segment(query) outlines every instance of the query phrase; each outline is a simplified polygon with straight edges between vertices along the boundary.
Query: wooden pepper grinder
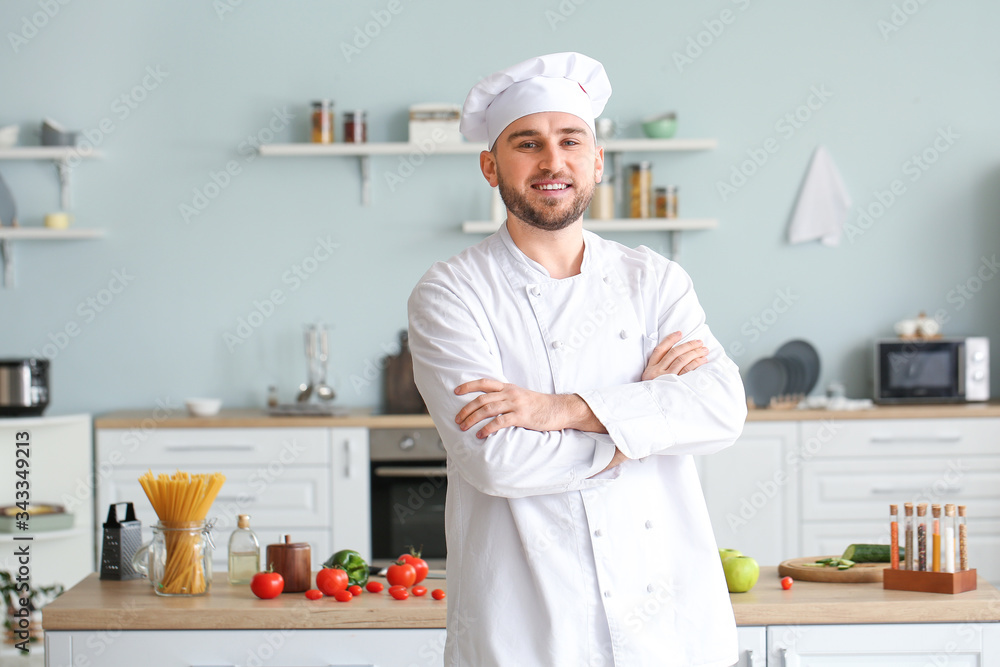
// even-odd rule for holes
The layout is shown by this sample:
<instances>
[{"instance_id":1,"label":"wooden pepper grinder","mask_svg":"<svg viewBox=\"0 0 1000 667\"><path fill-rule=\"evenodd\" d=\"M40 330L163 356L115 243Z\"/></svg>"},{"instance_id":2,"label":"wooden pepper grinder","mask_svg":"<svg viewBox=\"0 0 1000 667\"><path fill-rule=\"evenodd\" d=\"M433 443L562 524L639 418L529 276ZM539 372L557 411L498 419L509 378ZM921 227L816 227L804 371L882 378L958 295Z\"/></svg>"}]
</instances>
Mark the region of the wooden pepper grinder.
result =
<instances>
[{"instance_id":1,"label":"wooden pepper grinder","mask_svg":"<svg viewBox=\"0 0 1000 667\"><path fill-rule=\"evenodd\" d=\"M265 569L272 568L274 572L281 574L284 580L284 593L304 592L310 588L311 578L311 551L309 543L290 543L290 535L284 535L284 543L271 544L267 546Z\"/></svg>"}]
</instances>

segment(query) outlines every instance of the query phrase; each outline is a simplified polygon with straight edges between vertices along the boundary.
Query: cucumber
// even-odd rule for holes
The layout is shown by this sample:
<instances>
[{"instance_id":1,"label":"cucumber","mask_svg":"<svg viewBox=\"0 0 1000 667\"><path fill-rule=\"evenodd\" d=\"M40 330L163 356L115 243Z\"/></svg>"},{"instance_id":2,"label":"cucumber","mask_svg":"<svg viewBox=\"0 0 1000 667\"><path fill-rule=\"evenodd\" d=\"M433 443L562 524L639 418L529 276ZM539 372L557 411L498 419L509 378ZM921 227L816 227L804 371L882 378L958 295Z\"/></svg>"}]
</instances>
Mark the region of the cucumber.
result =
<instances>
[{"instance_id":1,"label":"cucumber","mask_svg":"<svg viewBox=\"0 0 1000 667\"><path fill-rule=\"evenodd\" d=\"M847 547L842 556L843 559L851 560L857 563L877 563L890 562L891 550L890 545L874 544L852 544ZM903 547L899 547L899 557L901 561L904 557L904 551Z\"/></svg>"}]
</instances>

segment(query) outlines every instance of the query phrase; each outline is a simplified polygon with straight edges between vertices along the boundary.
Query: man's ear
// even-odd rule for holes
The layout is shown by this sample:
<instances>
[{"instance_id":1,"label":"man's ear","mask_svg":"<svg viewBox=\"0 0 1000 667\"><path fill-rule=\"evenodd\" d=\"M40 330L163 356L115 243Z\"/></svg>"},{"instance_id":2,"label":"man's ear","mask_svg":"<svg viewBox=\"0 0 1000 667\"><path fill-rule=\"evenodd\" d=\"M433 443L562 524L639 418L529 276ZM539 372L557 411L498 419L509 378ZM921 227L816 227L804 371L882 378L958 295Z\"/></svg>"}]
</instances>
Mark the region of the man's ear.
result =
<instances>
[{"instance_id":1,"label":"man's ear","mask_svg":"<svg viewBox=\"0 0 1000 667\"><path fill-rule=\"evenodd\" d=\"M481 171L491 187L496 187L498 184L496 158L492 152L484 150L480 155L480 163Z\"/></svg>"},{"instance_id":2,"label":"man's ear","mask_svg":"<svg viewBox=\"0 0 1000 667\"><path fill-rule=\"evenodd\" d=\"M595 183L599 183L602 181L604 169L604 150L603 146L598 146L595 152Z\"/></svg>"}]
</instances>

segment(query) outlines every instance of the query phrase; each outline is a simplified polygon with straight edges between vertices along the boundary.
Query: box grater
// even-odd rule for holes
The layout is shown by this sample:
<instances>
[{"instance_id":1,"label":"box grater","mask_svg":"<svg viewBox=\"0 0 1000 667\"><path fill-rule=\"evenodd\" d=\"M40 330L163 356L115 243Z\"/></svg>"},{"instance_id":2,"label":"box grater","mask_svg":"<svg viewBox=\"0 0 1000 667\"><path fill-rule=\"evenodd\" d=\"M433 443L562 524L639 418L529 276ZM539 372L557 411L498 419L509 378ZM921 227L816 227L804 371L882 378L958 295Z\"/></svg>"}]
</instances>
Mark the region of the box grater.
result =
<instances>
[{"instance_id":1,"label":"box grater","mask_svg":"<svg viewBox=\"0 0 1000 667\"><path fill-rule=\"evenodd\" d=\"M107 520L104 524L101 573L100 580L127 580L143 577L133 568L132 557L142 544L141 522L136 519L132 502L110 504ZM125 520L118 521L117 507L122 504L126 505Z\"/></svg>"}]
</instances>

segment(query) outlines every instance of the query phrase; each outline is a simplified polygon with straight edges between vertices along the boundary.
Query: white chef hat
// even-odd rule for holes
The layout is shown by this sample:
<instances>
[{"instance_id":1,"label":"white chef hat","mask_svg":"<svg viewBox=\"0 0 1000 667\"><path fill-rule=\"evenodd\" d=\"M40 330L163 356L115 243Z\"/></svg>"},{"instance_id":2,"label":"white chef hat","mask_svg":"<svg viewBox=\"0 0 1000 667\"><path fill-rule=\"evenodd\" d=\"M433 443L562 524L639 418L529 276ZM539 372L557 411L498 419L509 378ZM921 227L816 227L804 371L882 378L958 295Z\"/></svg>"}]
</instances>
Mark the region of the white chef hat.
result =
<instances>
[{"instance_id":1,"label":"white chef hat","mask_svg":"<svg viewBox=\"0 0 1000 667\"><path fill-rule=\"evenodd\" d=\"M513 121L530 114L549 111L570 113L579 117L594 131L594 119L599 116L611 94L611 85L603 66L600 62L579 53L567 52L535 57L490 75L481 81L471 90L464 103L459 131L470 141L487 141L490 149L503 130Z\"/></svg>"}]
</instances>

